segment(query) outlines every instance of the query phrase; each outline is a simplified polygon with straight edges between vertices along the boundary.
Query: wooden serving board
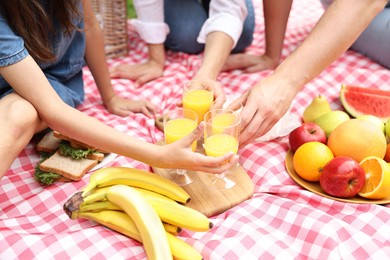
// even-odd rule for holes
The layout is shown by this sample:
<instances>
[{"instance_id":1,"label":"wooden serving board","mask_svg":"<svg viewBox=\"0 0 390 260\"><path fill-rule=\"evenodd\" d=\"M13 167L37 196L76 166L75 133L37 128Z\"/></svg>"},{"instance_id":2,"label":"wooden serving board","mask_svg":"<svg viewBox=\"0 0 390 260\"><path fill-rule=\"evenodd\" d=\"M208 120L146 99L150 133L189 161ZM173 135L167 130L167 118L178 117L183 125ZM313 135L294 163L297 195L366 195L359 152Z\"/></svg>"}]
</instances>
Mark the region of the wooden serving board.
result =
<instances>
[{"instance_id":1,"label":"wooden serving board","mask_svg":"<svg viewBox=\"0 0 390 260\"><path fill-rule=\"evenodd\" d=\"M231 170L231 173L235 175L236 185L229 189L225 190L220 190L213 188L212 182L215 177L214 175L203 172L195 171L187 171L193 180L193 182L188 185L181 187L189 193L191 200L186 205L199 211L208 217L210 217L221 213L237 205L243 201L252 197L254 190L254 186L252 181L246 172L241 166L238 165ZM176 174L174 169L165 169L153 167L152 168L155 173L172 180L172 176ZM205 153L202 148L200 142L198 142L198 147L197 152Z\"/></svg>"}]
</instances>

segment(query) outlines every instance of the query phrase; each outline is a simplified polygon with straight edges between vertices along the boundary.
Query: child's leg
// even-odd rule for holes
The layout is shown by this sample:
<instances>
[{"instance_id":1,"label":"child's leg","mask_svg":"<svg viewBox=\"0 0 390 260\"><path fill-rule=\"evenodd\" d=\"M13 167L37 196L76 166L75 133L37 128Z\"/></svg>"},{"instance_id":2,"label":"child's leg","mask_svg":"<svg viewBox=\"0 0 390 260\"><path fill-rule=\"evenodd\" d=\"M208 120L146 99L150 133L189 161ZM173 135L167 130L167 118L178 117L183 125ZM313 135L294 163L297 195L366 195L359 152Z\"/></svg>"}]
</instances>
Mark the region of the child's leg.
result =
<instances>
[{"instance_id":1,"label":"child's leg","mask_svg":"<svg viewBox=\"0 0 390 260\"><path fill-rule=\"evenodd\" d=\"M3 177L15 159L28 143L36 132L43 130L46 126L41 121L34 107L28 102L16 94L11 93L0 100L0 156L1 160L0 167L0 179Z\"/></svg>"}]
</instances>

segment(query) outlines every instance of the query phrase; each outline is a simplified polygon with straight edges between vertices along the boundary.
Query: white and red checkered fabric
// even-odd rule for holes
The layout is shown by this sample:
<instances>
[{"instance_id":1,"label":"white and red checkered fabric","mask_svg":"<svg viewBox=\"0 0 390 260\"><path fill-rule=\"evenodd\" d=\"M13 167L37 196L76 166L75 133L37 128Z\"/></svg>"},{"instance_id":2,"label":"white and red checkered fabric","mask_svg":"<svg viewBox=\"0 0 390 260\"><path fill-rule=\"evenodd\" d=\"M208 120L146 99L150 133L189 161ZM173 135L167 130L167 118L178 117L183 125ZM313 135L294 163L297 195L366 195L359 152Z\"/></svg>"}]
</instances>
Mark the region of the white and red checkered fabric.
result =
<instances>
[{"instance_id":1,"label":"white and red checkered fabric","mask_svg":"<svg viewBox=\"0 0 390 260\"><path fill-rule=\"evenodd\" d=\"M215 227L207 233L183 231L180 237L201 252L205 259L386 259L390 257L390 205L354 204L339 202L319 196L298 186L289 176L283 164L288 148L287 137L282 137L268 142L251 144L239 151L241 164L254 182L255 194L252 198L225 212L212 218ZM70 220L62 208L65 201L88 182L88 175L78 182L56 184L49 187L42 187L33 178L34 167L39 158L32 143L24 149L0 183L0 259L145 259L145 254L141 244L95 223L85 220ZM315 94L321 93L330 101L333 108L341 108L338 94L341 83L377 88L390 89L390 72L358 53L348 51L302 90L295 99L292 108L292 113L300 116ZM181 83L191 78L200 64L201 56L168 52L164 76L141 87L135 86L132 81L120 79L113 80L115 90L125 97L149 99L163 111L172 108L181 97ZM149 142L159 141L163 136L154 126L154 120L139 114L123 117L110 114L104 108L91 74L85 67L86 101L79 109L119 130ZM283 54L284 58L303 41L323 12L319 1L297 0L293 2ZM239 71L222 73L218 79L225 85L226 94L231 97L242 93L271 72L244 74ZM128 56L109 61L110 66L122 63L135 63L144 61L147 57L146 46L129 25L129 41L130 51ZM248 52L262 53L264 45L264 30L261 1L255 1L257 25L254 41ZM149 166L134 160L120 156L109 164L115 166L129 166L149 170Z\"/></svg>"}]
</instances>

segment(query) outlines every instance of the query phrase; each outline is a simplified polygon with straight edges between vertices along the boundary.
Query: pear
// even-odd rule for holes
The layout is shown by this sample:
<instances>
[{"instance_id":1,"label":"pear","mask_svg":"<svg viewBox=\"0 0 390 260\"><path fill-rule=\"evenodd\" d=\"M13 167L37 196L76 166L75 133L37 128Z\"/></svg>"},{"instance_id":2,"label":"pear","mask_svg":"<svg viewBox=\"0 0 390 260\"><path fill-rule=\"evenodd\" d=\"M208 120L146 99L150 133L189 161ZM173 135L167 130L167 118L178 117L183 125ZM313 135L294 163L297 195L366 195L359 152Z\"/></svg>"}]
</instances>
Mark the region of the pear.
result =
<instances>
[{"instance_id":1,"label":"pear","mask_svg":"<svg viewBox=\"0 0 390 260\"><path fill-rule=\"evenodd\" d=\"M303 120L305 123L310 122L312 122L317 118L321 116L326 113L330 112L331 110L330 106L326 98L321 95L317 95L319 96L314 97L312 101L305 109L303 113Z\"/></svg>"},{"instance_id":2,"label":"pear","mask_svg":"<svg viewBox=\"0 0 390 260\"><path fill-rule=\"evenodd\" d=\"M345 112L340 110L334 110L327 113L326 113L314 120L314 124L315 123L321 127L325 132L326 136L329 137L330 133L339 125L344 122L350 119L349 115Z\"/></svg>"}]
</instances>

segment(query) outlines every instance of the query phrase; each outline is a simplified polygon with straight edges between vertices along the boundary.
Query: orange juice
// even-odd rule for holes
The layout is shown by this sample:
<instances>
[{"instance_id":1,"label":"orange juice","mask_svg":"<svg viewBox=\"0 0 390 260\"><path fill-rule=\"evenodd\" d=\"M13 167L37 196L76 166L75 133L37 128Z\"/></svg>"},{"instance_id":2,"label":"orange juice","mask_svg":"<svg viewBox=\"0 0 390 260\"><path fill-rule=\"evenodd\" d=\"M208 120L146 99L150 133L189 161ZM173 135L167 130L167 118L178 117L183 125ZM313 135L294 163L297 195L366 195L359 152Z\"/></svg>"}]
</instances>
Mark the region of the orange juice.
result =
<instances>
[{"instance_id":1,"label":"orange juice","mask_svg":"<svg viewBox=\"0 0 390 260\"><path fill-rule=\"evenodd\" d=\"M215 157L224 155L228 153L228 152L232 152L236 154L238 149L238 140L233 136L225 134L217 134L209 137L205 139L204 147L205 151L208 156L213 156Z\"/></svg>"},{"instance_id":2,"label":"orange juice","mask_svg":"<svg viewBox=\"0 0 390 260\"><path fill-rule=\"evenodd\" d=\"M173 119L167 122L164 129L165 139L166 144L168 144L176 141L191 133L197 126L197 122L193 120L186 118L176 118L178 119ZM197 146L197 142L195 140L192 146L192 150L195 151Z\"/></svg>"},{"instance_id":3,"label":"orange juice","mask_svg":"<svg viewBox=\"0 0 390 260\"><path fill-rule=\"evenodd\" d=\"M219 134L223 133L226 128L233 125L236 120L236 116L235 114L227 113L223 113L219 114L216 114L212 119L212 124L211 122L212 128L212 133L215 134Z\"/></svg>"},{"instance_id":4,"label":"orange juice","mask_svg":"<svg viewBox=\"0 0 390 260\"><path fill-rule=\"evenodd\" d=\"M184 93L183 96L183 107L189 109L190 109L197 113L198 117L198 122L203 121L204 116L207 111L209 111L211 105L213 101L213 92L203 89L195 89Z\"/></svg>"}]
</instances>

